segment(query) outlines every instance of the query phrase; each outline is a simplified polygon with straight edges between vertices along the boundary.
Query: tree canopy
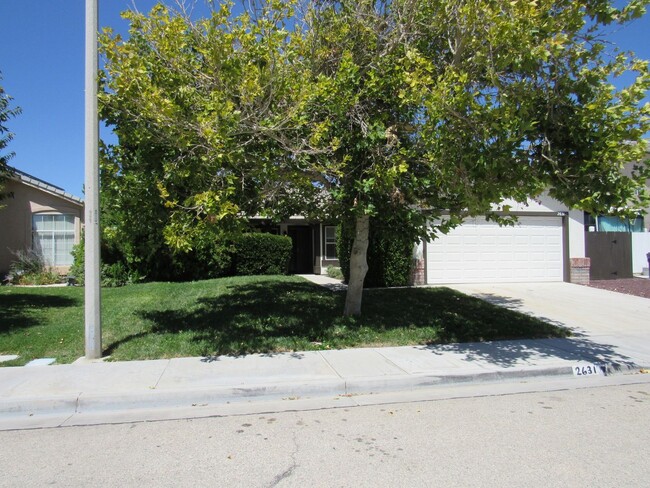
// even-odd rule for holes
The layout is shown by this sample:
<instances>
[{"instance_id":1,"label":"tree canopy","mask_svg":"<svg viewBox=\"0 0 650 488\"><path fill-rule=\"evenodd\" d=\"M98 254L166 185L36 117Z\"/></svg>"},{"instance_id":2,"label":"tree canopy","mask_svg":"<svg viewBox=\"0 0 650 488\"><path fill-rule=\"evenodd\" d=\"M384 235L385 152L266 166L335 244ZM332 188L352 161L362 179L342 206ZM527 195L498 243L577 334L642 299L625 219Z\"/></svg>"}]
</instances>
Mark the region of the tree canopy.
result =
<instances>
[{"instance_id":1,"label":"tree canopy","mask_svg":"<svg viewBox=\"0 0 650 488\"><path fill-rule=\"evenodd\" d=\"M7 163L14 156L13 152L4 153L4 151L13 137L13 133L11 133L5 123L12 118L20 114L21 110L19 107L10 108L10 104L12 97L7 94L0 84L0 201L5 197L3 190L3 184L6 178L11 173ZM2 75L0 72L0 82L2 79Z\"/></svg>"},{"instance_id":2,"label":"tree canopy","mask_svg":"<svg viewBox=\"0 0 650 488\"><path fill-rule=\"evenodd\" d=\"M595 213L646 207L648 169L640 164L630 177L620 172L625 163L642 160L649 123L650 105L640 103L650 87L648 64L629 53L618 52L604 40L603 29L643 16L645 1L634 0L619 10L608 0L514 0L506 3L489 0L390 0L276 2L259 2L236 16L230 3L219 5L209 18L197 19L159 4L147 15L127 13L131 26L128 40L105 32L100 41L106 60L102 76L101 114L119 136L119 147L109 150L103 168L113 195L137 193L160 212L165 241L174 249L188 250L207 235L233 227L250 215L322 214L355 224L357 232L352 252L346 314L360 314L370 215L398 214L413 240L449 230L471 214L508 220L507 198L522 202L545 191L567 205ZM617 91L611 79L626 72L635 74L631 85Z\"/></svg>"}]
</instances>

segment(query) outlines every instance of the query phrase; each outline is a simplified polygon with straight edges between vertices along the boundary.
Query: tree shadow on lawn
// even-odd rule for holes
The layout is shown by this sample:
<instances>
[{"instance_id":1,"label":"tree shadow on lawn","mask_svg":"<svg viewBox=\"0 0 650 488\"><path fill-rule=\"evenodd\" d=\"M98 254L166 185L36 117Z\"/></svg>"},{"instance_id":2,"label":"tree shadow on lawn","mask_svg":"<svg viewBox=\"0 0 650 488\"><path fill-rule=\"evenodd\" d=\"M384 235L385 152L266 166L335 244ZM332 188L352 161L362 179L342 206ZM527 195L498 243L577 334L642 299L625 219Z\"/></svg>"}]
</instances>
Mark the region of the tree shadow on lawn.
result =
<instances>
[{"instance_id":1,"label":"tree shadow on lawn","mask_svg":"<svg viewBox=\"0 0 650 488\"><path fill-rule=\"evenodd\" d=\"M190 331L192 341L200 343L204 355L263 353L279 351L320 349L326 346L333 348L383 344L388 345L463 342L523 338L562 337L568 334L567 330L503 308L497 307L447 288L370 289L364 291L363 316L356 318L341 317L346 292L328 290L310 283L291 283L270 281L229 287L226 292L216 297L198 299L193 307L182 309L169 308L162 310L137 312L140 317L152 323L151 334L178 334ZM129 341L128 337L117 341L121 344ZM396 342L395 335L403 338Z\"/></svg>"},{"instance_id":2,"label":"tree shadow on lawn","mask_svg":"<svg viewBox=\"0 0 650 488\"><path fill-rule=\"evenodd\" d=\"M36 312L51 308L57 308L74 307L79 305L79 300L73 298L57 295L52 295L21 293L10 293L6 294L0 294L0 334L6 333L19 328L26 328L43 323L32 312Z\"/></svg>"}]
</instances>

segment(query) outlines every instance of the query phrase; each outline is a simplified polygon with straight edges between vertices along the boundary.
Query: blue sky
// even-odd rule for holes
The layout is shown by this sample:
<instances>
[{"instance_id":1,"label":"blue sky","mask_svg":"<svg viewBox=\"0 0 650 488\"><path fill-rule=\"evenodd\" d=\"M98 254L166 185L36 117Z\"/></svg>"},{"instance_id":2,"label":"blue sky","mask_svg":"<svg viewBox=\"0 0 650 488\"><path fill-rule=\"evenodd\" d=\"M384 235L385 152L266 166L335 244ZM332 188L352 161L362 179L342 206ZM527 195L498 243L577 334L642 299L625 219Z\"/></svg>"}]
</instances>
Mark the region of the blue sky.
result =
<instances>
[{"instance_id":1,"label":"blue sky","mask_svg":"<svg viewBox=\"0 0 650 488\"><path fill-rule=\"evenodd\" d=\"M84 38L85 0L0 0L0 17L3 21L3 46L0 52L0 68L3 78L0 83L14 99L12 106L20 106L24 112L6 125L16 136L7 149L17 153L11 164L19 169L58 186L75 195L82 196L84 172ZM610 35L609 39L623 49L633 50L643 59L650 59L650 13L643 18ZM119 13L134 6L145 13L157 2L153 0L99 0L100 28L108 26L123 34L128 26Z\"/></svg>"}]
</instances>

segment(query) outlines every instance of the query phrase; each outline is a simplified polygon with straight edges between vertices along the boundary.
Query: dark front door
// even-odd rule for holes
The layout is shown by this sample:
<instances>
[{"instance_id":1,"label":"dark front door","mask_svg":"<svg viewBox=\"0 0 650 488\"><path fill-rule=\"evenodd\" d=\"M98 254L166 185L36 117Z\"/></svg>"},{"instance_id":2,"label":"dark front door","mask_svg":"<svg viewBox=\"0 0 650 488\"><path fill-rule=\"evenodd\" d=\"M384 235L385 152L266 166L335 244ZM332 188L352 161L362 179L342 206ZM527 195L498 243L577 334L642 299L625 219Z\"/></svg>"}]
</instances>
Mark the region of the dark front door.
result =
<instances>
[{"instance_id":1,"label":"dark front door","mask_svg":"<svg viewBox=\"0 0 650 488\"><path fill-rule=\"evenodd\" d=\"M313 248L312 229L308 226L289 226L287 232L292 241L293 247L289 270L294 274L308 274L313 273Z\"/></svg>"}]
</instances>

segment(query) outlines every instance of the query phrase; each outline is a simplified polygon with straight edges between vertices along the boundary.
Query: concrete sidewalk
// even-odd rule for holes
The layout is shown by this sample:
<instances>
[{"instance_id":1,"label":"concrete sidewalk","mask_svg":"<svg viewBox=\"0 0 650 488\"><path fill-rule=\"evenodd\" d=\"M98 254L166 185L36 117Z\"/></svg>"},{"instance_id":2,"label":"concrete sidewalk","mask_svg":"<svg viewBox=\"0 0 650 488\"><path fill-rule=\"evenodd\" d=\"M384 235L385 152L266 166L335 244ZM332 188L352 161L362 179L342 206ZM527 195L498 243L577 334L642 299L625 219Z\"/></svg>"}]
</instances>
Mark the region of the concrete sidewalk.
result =
<instances>
[{"instance_id":1,"label":"concrete sidewalk","mask_svg":"<svg viewBox=\"0 0 650 488\"><path fill-rule=\"evenodd\" d=\"M623 372L634 372L650 367L649 300L573 285L546 286L542 284L499 289L491 285L488 293L481 287L458 286L460 290L570 326L575 330L577 336L567 339L553 339L319 351L255 355L240 357L178 358L163 360L123 362L89 362L82 360L74 364L24 368L0 368L0 429L81 424L108 412L142 412L152 409L187 409L229 405L235 413L238 406L255 401L286 401L327 398L333 402L358 395L388 392L406 392L439 385L476 382L484 383L552 375L572 377L588 373L606 375ZM574 296L571 310L565 310L569 305L558 305L558 301L567 299L570 294ZM600 306L589 306L592 300L600 301ZM124 419L134 419L133 415L125 415Z\"/></svg>"}]
</instances>

